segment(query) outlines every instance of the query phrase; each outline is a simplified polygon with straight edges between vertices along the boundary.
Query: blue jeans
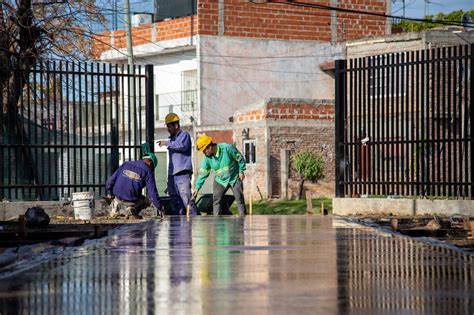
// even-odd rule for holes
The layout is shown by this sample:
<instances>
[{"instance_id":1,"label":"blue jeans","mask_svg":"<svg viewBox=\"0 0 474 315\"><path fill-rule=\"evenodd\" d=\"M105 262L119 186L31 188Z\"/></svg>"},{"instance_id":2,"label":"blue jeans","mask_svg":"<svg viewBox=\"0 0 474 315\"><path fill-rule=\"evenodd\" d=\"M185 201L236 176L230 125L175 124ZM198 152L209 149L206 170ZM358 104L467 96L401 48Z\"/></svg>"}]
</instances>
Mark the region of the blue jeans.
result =
<instances>
[{"instance_id":1,"label":"blue jeans","mask_svg":"<svg viewBox=\"0 0 474 315\"><path fill-rule=\"evenodd\" d=\"M189 203L190 206L190 215L200 215L199 210L198 210L194 201L191 197L192 194L191 189L191 174L185 174L181 175L172 175L168 176L168 193L171 197L171 201L172 215L186 215L186 208Z\"/></svg>"}]
</instances>

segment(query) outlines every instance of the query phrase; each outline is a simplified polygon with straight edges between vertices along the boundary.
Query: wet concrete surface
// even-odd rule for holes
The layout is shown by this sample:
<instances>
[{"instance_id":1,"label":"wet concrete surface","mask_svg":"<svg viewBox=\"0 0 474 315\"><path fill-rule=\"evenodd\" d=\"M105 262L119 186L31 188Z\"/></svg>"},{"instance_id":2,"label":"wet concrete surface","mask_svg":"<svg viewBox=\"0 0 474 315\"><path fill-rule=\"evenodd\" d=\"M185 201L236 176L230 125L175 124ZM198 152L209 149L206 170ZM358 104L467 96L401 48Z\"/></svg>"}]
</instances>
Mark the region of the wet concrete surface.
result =
<instances>
[{"instance_id":1,"label":"wet concrete surface","mask_svg":"<svg viewBox=\"0 0 474 315\"><path fill-rule=\"evenodd\" d=\"M200 217L188 220L179 217L143 223L123 232L100 240L96 240L21 272L0 279L0 314L237 314L464 314L474 314L474 256L446 247L349 223L343 220L316 216L249 216L245 218L229 217L224 218Z\"/></svg>"}]
</instances>

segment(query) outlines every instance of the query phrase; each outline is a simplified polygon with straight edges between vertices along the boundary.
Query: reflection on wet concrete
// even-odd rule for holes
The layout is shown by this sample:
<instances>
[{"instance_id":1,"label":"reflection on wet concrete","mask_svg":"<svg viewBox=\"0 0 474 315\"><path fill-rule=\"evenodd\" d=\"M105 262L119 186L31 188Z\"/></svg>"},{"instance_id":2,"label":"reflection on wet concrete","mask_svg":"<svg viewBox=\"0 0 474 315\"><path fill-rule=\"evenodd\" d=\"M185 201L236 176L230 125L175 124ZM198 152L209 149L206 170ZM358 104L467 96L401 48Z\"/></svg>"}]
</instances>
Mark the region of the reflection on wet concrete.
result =
<instances>
[{"instance_id":1,"label":"reflection on wet concrete","mask_svg":"<svg viewBox=\"0 0 474 315\"><path fill-rule=\"evenodd\" d=\"M243 218L224 218L202 217L190 219L174 217L161 222L148 222L138 228L80 248L72 254L55 259L10 278L0 280L0 314L137 314L149 313L172 314L337 314L358 313L382 314L409 313L440 314L472 314L474 307L474 279L473 256L405 237L394 236L329 218L298 216L256 216Z\"/></svg>"}]
</instances>

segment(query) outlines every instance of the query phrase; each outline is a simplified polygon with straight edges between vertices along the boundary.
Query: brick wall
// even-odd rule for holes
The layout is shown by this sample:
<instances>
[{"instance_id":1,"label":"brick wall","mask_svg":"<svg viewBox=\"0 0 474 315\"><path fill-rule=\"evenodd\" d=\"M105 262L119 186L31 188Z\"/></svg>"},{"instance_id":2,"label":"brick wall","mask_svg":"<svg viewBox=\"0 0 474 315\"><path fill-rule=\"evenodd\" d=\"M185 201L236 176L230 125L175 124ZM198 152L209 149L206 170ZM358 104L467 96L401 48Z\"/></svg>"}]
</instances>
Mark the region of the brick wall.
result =
<instances>
[{"instance_id":1,"label":"brick wall","mask_svg":"<svg viewBox=\"0 0 474 315\"><path fill-rule=\"evenodd\" d=\"M343 42L349 40L373 36L384 35L386 32L386 28L387 22L386 18L374 16L351 13L347 13L337 12L337 42ZM346 9L361 11L365 11L383 14L387 13L387 0L338 0L338 7Z\"/></svg>"},{"instance_id":2,"label":"brick wall","mask_svg":"<svg viewBox=\"0 0 474 315\"><path fill-rule=\"evenodd\" d=\"M330 100L269 99L264 102L237 112L234 116L234 124L233 128L234 141L238 149L242 150L243 144L242 129L249 128L248 138L256 140L256 164L247 166L248 175L245 184L247 195L251 193L253 198L284 197L281 190L281 151L286 150L294 154L298 149L307 148L323 157L326 166L323 179L316 183L306 182L304 188L312 191L314 195L334 196L335 161L334 136L334 102ZM299 180L297 174L290 170L288 184L288 197L297 198Z\"/></svg>"},{"instance_id":3,"label":"brick wall","mask_svg":"<svg viewBox=\"0 0 474 315\"><path fill-rule=\"evenodd\" d=\"M133 46L137 46L156 42L176 39L196 35L198 32L198 20L196 16L188 16L186 17L178 18L151 24L142 25L132 28L132 32ZM126 48L126 35L125 30L115 30L117 31L108 32L98 35L93 38L93 53L96 58L103 52L115 48L115 49Z\"/></svg>"},{"instance_id":4,"label":"brick wall","mask_svg":"<svg viewBox=\"0 0 474 315\"><path fill-rule=\"evenodd\" d=\"M205 135L210 136L213 140L214 143L228 143L233 144L233 131L231 130L211 130L207 131L197 132L197 137L201 136L199 135Z\"/></svg>"},{"instance_id":5,"label":"brick wall","mask_svg":"<svg viewBox=\"0 0 474 315\"><path fill-rule=\"evenodd\" d=\"M258 4L245 0L228 0L224 1L223 20L220 20L218 0L200 0L198 6L199 34L212 35L218 35L219 29L219 23L221 23L224 35L231 36L291 40L308 40L331 41L331 11L314 8L292 6L286 4L266 3ZM368 36L381 35L385 34L386 19L378 17L349 13L336 13L338 30L337 41L343 41ZM338 0L338 7L372 12L387 13L387 0ZM330 6L331 0L312 0L304 2Z\"/></svg>"},{"instance_id":6,"label":"brick wall","mask_svg":"<svg viewBox=\"0 0 474 315\"><path fill-rule=\"evenodd\" d=\"M226 0L223 5L223 11L220 15L218 0L198 0L198 14L194 16L189 16L136 27L132 28L133 46L197 35L219 35L219 24L221 27L222 35L240 37L288 40L313 40L331 42L331 11L314 8L300 7L284 4L268 3L258 4L245 0ZM370 36L385 35L386 23L386 18L350 13L336 13L336 19L337 31L336 38L338 42ZM113 48L126 48L126 38L124 29L97 35L93 40L93 54L98 57L103 51ZM387 7L387 0L338 0L338 7L375 12L386 13ZM313 0L305 2L325 5L332 5L330 0Z\"/></svg>"},{"instance_id":7,"label":"brick wall","mask_svg":"<svg viewBox=\"0 0 474 315\"><path fill-rule=\"evenodd\" d=\"M295 120L322 120L333 121L335 113L333 101L323 100L310 100L272 99L267 102L265 107L237 113L234 117L235 122L240 123L264 120L269 119L278 120L276 119Z\"/></svg>"},{"instance_id":8,"label":"brick wall","mask_svg":"<svg viewBox=\"0 0 474 315\"><path fill-rule=\"evenodd\" d=\"M282 167L281 162L280 153L282 149L290 151L290 156L295 152L301 149L308 149L324 158L325 164L324 178L315 183L305 182L305 189L312 191L314 195L319 195L330 196L334 194L335 166L335 150L334 145L335 141L334 134L334 125L315 121L314 125L305 127L287 126L278 126L270 128L270 134L271 144L270 157L272 180L272 193L273 197L282 197L281 190L281 180L279 175ZM290 169L288 187L288 198L295 198L298 196L299 178L297 174L292 168L290 162Z\"/></svg>"}]
</instances>

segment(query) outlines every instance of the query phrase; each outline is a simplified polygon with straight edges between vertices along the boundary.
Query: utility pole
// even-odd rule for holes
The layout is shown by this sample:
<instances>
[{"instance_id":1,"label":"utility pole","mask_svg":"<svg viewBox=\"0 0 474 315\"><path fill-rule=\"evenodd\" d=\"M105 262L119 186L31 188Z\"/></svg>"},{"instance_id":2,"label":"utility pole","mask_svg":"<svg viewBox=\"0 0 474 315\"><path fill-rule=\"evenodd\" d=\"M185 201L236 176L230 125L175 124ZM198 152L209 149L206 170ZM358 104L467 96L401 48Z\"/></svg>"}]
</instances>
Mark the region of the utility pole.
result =
<instances>
[{"instance_id":1,"label":"utility pole","mask_svg":"<svg viewBox=\"0 0 474 315\"><path fill-rule=\"evenodd\" d=\"M127 50L128 68L128 81L129 87L128 104L128 108L129 120L132 116L133 118L131 121L131 129L129 130L130 136L130 141L129 145L131 146L133 140L133 145L136 145L135 140L136 136L137 120L137 111L135 107L134 107L132 112L132 102L136 106L134 99L135 91L135 78L133 49L132 38L132 32L129 0L124 0L124 6L126 33ZM123 118L122 122L123 138L124 143L125 141L125 121ZM136 159L136 157L129 156L129 159ZM125 162L125 152L123 152L122 154ZM136 151L133 151L134 156Z\"/></svg>"},{"instance_id":2,"label":"utility pole","mask_svg":"<svg viewBox=\"0 0 474 315\"><path fill-rule=\"evenodd\" d=\"M126 32L127 50L128 60L128 64L130 68L133 72L134 59L133 61L133 54L132 37L131 24L130 9L129 0L124 0L124 8L125 16Z\"/></svg>"}]
</instances>

